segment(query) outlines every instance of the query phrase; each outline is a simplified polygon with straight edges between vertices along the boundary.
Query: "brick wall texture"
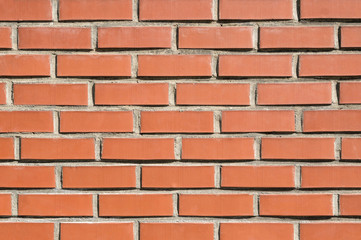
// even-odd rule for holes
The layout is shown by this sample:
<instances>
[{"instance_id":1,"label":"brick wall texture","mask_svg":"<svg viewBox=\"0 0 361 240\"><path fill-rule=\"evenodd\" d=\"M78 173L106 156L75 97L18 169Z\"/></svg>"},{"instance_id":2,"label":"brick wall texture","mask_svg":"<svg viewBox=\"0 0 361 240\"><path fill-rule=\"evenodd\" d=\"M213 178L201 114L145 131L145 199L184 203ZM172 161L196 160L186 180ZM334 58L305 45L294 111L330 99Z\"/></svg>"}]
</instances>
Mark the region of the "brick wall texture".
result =
<instances>
[{"instance_id":1,"label":"brick wall texture","mask_svg":"<svg viewBox=\"0 0 361 240\"><path fill-rule=\"evenodd\" d=\"M361 240L361 0L0 0L0 239L8 240Z\"/></svg>"}]
</instances>

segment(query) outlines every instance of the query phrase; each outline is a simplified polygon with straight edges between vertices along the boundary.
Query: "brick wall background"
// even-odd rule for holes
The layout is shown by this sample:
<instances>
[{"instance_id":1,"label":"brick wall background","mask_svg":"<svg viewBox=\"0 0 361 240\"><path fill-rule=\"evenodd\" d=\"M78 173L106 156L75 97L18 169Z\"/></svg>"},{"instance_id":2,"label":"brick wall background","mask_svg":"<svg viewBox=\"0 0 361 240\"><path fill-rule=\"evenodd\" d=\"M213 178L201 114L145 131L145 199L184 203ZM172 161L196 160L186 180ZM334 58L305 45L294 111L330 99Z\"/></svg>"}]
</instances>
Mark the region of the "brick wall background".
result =
<instances>
[{"instance_id":1,"label":"brick wall background","mask_svg":"<svg viewBox=\"0 0 361 240\"><path fill-rule=\"evenodd\" d=\"M15 240L231 240L361 240L361 80L361 0L34 0L0 0L0 239Z\"/></svg>"}]
</instances>

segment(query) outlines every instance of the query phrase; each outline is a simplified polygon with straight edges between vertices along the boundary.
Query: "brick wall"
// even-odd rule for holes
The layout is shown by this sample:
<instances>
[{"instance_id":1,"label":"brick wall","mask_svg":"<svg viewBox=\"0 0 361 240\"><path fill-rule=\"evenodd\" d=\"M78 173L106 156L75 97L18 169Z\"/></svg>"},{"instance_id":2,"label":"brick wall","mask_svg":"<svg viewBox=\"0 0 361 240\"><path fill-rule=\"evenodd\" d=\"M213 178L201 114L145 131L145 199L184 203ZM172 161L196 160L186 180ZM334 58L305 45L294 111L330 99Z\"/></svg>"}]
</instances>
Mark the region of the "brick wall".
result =
<instances>
[{"instance_id":1,"label":"brick wall","mask_svg":"<svg viewBox=\"0 0 361 240\"><path fill-rule=\"evenodd\" d=\"M361 240L361 82L361 0L52 0L0 0L0 240L233 240Z\"/></svg>"}]
</instances>

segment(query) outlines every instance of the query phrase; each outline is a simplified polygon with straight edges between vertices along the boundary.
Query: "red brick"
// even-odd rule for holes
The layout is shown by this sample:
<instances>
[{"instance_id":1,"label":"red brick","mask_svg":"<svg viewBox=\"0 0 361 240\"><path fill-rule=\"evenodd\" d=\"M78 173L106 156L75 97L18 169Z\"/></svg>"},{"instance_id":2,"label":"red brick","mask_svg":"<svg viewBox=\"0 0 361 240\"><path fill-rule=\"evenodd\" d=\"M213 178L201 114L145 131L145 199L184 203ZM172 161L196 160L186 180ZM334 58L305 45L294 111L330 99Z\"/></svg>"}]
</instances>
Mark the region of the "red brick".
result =
<instances>
[{"instance_id":1,"label":"red brick","mask_svg":"<svg viewBox=\"0 0 361 240\"><path fill-rule=\"evenodd\" d=\"M333 216L332 201L332 194L293 194L291 195L260 195L260 216Z\"/></svg>"},{"instance_id":2,"label":"red brick","mask_svg":"<svg viewBox=\"0 0 361 240\"><path fill-rule=\"evenodd\" d=\"M141 21L146 20L212 20L212 0L199 0L195 1L183 0L139 0L139 18Z\"/></svg>"},{"instance_id":3,"label":"red brick","mask_svg":"<svg viewBox=\"0 0 361 240\"><path fill-rule=\"evenodd\" d=\"M82 49L92 49L91 36L91 29L89 28L50 27L20 27L18 30L18 45L19 49L75 49L73 50Z\"/></svg>"},{"instance_id":4,"label":"red brick","mask_svg":"<svg viewBox=\"0 0 361 240\"><path fill-rule=\"evenodd\" d=\"M180 48L187 48L194 49L192 48L213 49L252 49L253 47L252 27L179 27L178 46Z\"/></svg>"},{"instance_id":5,"label":"red brick","mask_svg":"<svg viewBox=\"0 0 361 240\"><path fill-rule=\"evenodd\" d=\"M78 194L20 194L18 197L19 204L18 205L18 216L53 216L57 217L84 216L93 216L92 203L92 195L88 194L84 195Z\"/></svg>"},{"instance_id":6,"label":"red brick","mask_svg":"<svg viewBox=\"0 0 361 240\"><path fill-rule=\"evenodd\" d=\"M0 21L48 21L52 20L52 8L50 0L0 0ZM31 9L31 11L28 10Z\"/></svg>"},{"instance_id":7,"label":"red brick","mask_svg":"<svg viewBox=\"0 0 361 240\"><path fill-rule=\"evenodd\" d=\"M168 98L169 92L168 94L169 87L167 83L122 83L118 84L114 83L115 84L95 84L95 104L98 105L168 105L169 101Z\"/></svg>"},{"instance_id":8,"label":"red brick","mask_svg":"<svg viewBox=\"0 0 361 240\"><path fill-rule=\"evenodd\" d=\"M34 139L30 138L22 138L21 141L21 159L48 160L72 160L70 159L79 160L86 160L95 159L95 152L94 139L89 138L87 139L62 139L38 138Z\"/></svg>"},{"instance_id":9,"label":"red brick","mask_svg":"<svg viewBox=\"0 0 361 240\"><path fill-rule=\"evenodd\" d=\"M210 188L214 187L214 166L142 166L142 188Z\"/></svg>"},{"instance_id":10,"label":"red brick","mask_svg":"<svg viewBox=\"0 0 361 240\"><path fill-rule=\"evenodd\" d=\"M104 27L98 29L98 48L107 48L111 49L118 48L171 48L172 31L171 27Z\"/></svg>"},{"instance_id":11,"label":"red brick","mask_svg":"<svg viewBox=\"0 0 361 240\"><path fill-rule=\"evenodd\" d=\"M321 83L262 83L258 84L257 89L257 104L260 105L309 105L332 104L332 87L330 82L323 82Z\"/></svg>"},{"instance_id":12,"label":"red brick","mask_svg":"<svg viewBox=\"0 0 361 240\"><path fill-rule=\"evenodd\" d=\"M68 111L60 113L60 132L64 133L67 132L133 132L133 115L131 111L120 111L122 112L114 111Z\"/></svg>"},{"instance_id":13,"label":"red brick","mask_svg":"<svg viewBox=\"0 0 361 240\"><path fill-rule=\"evenodd\" d=\"M345 216L361 216L361 195L347 195L343 194L339 196L340 208L340 215Z\"/></svg>"},{"instance_id":14,"label":"red brick","mask_svg":"<svg viewBox=\"0 0 361 240\"><path fill-rule=\"evenodd\" d=\"M225 240L243 239L262 240L266 239L269 240L293 240L293 225L288 223L220 223L220 239Z\"/></svg>"},{"instance_id":15,"label":"red brick","mask_svg":"<svg viewBox=\"0 0 361 240\"><path fill-rule=\"evenodd\" d=\"M361 167L357 166L303 166L301 170L302 177L302 181L301 186L303 188L338 188L361 188Z\"/></svg>"},{"instance_id":16,"label":"red brick","mask_svg":"<svg viewBox=\"0 0 361 240\"><path fill-rule=\"evenodd\" d=\"M22 166L15 165L11 166L0 166L0 188L55 188L55 171L54 167L50 166Z\"/></svg>"},{"instance_id":17,"label":"red brick","mask_svg":"<svg viewBox=\"0 0 361 240\"><path fill-rule=\"evenodd\" d=\"M12 31L10 27L0 27L0 48L3 49L8 49L12 48L12 41L11 39Z\"/></svg>"},{"instance_id":18,"label":"red brick","mask_svg":"<svg viewBox=\"0 0 361 240\"><path fill-rule=\"evenodd\" d=\"M361 76L361 68L359 67L361 64L361 54L342 54L338 55L334 54L329 54L327 55L301 55L299 58L299 76L304 77L321 76L341 76Z\"/></svg>"},{"instance_id":19,"label":"red brick","mask_svg":"<svg viewBox=\"0 0 361 240\"><path fill-rule=\"evenodd\" d=\"M48 55L0 55L0 76L5 77L3 76L14 77L21 77L50 76L50 59Z\"/></svg>"},{"instance_id":20,"label":"red brick","mask_svg":"<svg viewBox=\"0 0 361 240\"><path fill-rule=\"evenodd\" d=\"M295 131L295 122L294 111L278 110L260 110L256 111L226 111L222 112L222 129L221 127L223 133L232 132L291 132Z\"/></svg>"},{"instance_id":21,"label":"red brick","mask_svg":"<svg viewBox=\"0 0 361 240\"><path fill-rule=\"evenodd\" d=\"M221 187L236 188L234 187L241 188L295 188L294 177L294 166L222 166L221 173Z\"/></svg>"},{"instance_id":22,"label":"red brick","mask_svg":"<svg viewBox=\"0 0 361 240\"><path fill-rule=\"evenodd\" d=\"M84 106L88 105L88 84L13 84L14 104L17 105L84 105Z\"/></svg>"},{"instance_id":23,"label":"red brick","mask_svg":"<svg viewBox=\"0 0 361 240\"><path fill-rule=\"evenodd\" d=\"M54 240L54 223L46 223L14 222L0 222L0 239L15 240L33 239L40 240Z\"/></svg>"},{"instance_id":24,"label":"red brick","mask_svg":"<svg viewBox=\"0 0 361 240\"><path fill-rule=\"evenodd\" d=\"M339 103L342 104L361 104L361 93L360 95L361 89L361 82L343 82L338 86L340 86L339 91Z\"/></svg>"},{"instance_id":25,"label":"red brick","mask_svg":"<svg viewBox=\"0 0 361 240\"><path fill-rule=\"evenodd\" d=\"M0 152L0 159L6 159L4 160L14 159L14 139L12 138L0 138L0 147L1 145Z\"/></svg>"},{"instance_id":26,"label":"red brick","mask_svg":"<svg viewBox=\"0 0 361 240\"><path fill-rule=\"evenodd\" d=\"M132 0L75 0L59 0L59 18L61 21L82 20L132 20Z\"/></svg>"},{"instance_id":27,"label":"red brick","mask_svg":"<svg viewBox=\"0 0 361 240\"><path fill-rule=\"evenodd\" d=\"M6 83L0 83L0 104L6 104Z\"/></svg>"},{"instance_id":28,"label":"red brick","mask_svg":"<svg viewBox=\"0 0 361 240\"><path fill-rule=\"evenodd\" d=\"M112 159L135 160L171 160L175 158L174 151L174 139L168 138L104 138L103 141L102 159Z\"/></svg>"},{"instance_id":29,"label":"red brick","mask_svg":"<svg viewBox=\"0 0 361 240\"><path fill-rule=\"evenodd\" d=\"M253 216L253 196L245 194L181 194L179 197L179 215L182 216Z\"/></svg>"},{"instance_id":30,"label":"red brick","mask_svg":"<svg viewBox=\"0 0 361 240\"><path fill-rule=\"evenodd\" d=\"M311 224L300 224L300 240L317 240L321 239L326 240L359 240L361 233L361 223L313 223Z\"/></svg>"},{"instance_id":31,"label":"red brick","mask_svg":"<svg viewBox=\"0 0 361 240\"><path fill-rule=\"evenodd\" d=\"M361 131L361 110L323 110L319 111L304 111L303 124L303 131L306 132L354 132Z\"/></svg>"},{"instance_id":32,"label":"red brick","mask_svg":"<svg viewBox=\"0 0 361 240\"><path fill-rule=\"evenodd\" d=\"M57 56L57 76L62 77L122 77L131 76L131 56L127 55L106 55L95 54L91 55L63 55Z\"/></svg>"},{"instance_id":33,"label":"red brick","mask_svg":"<svg viewBox=\"0 0 361 240\"><path fill-rule=\"evenodd\" d=\"M116 239L120 237L124 240L133 240L133 223L124 222L120 223L115 223L109 222L111 223L61 223L60 234L62 240L99 240Z\"/></svg>"},{"instance_id":34,"label":"red brick","mask_svg":"<svg viewBox=\"0 0 361 240\"><path fill-rule=\"evenodd\" d=\"M76 166L72 167L63 167L62 176L62 188L69 188L73 189L78 188L84 189L85 188L89 189L106 188L116 189L117 188L135 188L136 184L135 167L133 166Z\"/></svg>"},{"instance_id":35,"label":"red brick","mask_svg":"<svg viewBox=\"0 0 361 240\"><path fill-rule=\"evenodd\" d=\"M0 120L1 124L0 128L0 132L53 132L53 119L52 112L48 111L0 111Z\"/></svg>"},{"instance_id":36,"label":"red brick","mask_svg":"<svg viewBox=\"0 0 361 240\"><path fill-rule=\"evenodd\" d=\"M249 160L254 159L254 148L253 150L254 138L182 138L182 159L189 160Z\"/></svg>"},{"instance_id":37,"label":"red brick","mask_svg":"<svg viewBox=\"0 0 361 240\"><path fill-rule=\"evenodd\" d=\"M304 19L356 19L361 18L361 3L357 0L303 0L300 2L301 18Z\"/></svg>"},{"instance_id":38,"label":"red brick","mask_svg":"<svg viewBox=\"0 0 361 240\"><path fill-rule=\"evenodd\" d=\"M262 154L262 159L279 159L290 160L294 159L301 160L330 160L335 158L334 153L334 146L335 138L262 138L261 150Z\"/></svg>"},{"instance_id":39,"label":"red brick","mask_svg":"<svg viewBox=\"0 0 361 240\"><path fill-rule=\"evenodd\" d=\"M350 26L348 27L344 26L342 27L341 28L341 47L344 48L360 48L361 46L361 36L360 38L361 31L361 27L354 26Z\"/></svg>"},{"instance_id":40,"label":"red brick","mask_svg":"<svg viewBox=\"0 0 361 240\"><path fill-rule=\"evenodd\" d=\"M349 160L361 160L361 138L343 138L342 140L342 144L341 157L344 161L344 159Z\"/></svg>"},{"instance_id":41,"label":"red brick","mask_svg":"<svg viewBox=\"0 0 361 240\"><path fill-rule=\"evenodd\" d=\"M211 55L138 55L138 76L141 77L202 77L210 76L212 75L211 68Z\"/></svg>"},{"instance_id":42,"label":"red brick","mask_svg":"<svg viewBox=\"0 0 361 240\"><path fill-rule=\"evenodd\" d=\"M292 77L292 55L220 55L219 58L219 76L222 77Z\"/></svg>"},{"instance_id":43,"label":"red brick","mask_svg":"<svg viewBox=\"0 0 361 240\"><path fill-rule=\"evenodd\" d=\"M141 114L141 133L206 133L213 133L213 112L205 111L198 112L194 111L183 111L185 112L177 111L142 111Z\"/></svg>"},{"instance_id":44,"label":"red brick","mask_svg":"<svg viewBox=\"0 0 361 240\"><path fill-rule=\"evenodd\" d=\"M208 83L178 83L176 91L176 101L177 105L227 105L231 106L244 105L250 105L250 100L249 96L250 92L250 84L224 84L216 83L218 84Z\"/></svg>"},{"instance_id":45,"label":"red brick","mask_svg":"<svg viewBox=\"0 0 361 240\"><path fill-rule=\"evenodd\" d=\"M183 239L192 240L213 240L214 232L213 227L213 223L140 223L140 239L143 240L172 239L170 240L185 240Z\"/></svg>"},{"instance_id":46,"label":"red brick","mask_svg":"<svg viewBox=\"0 0 361 240\"><path fill-rule=\"evenodd\" d=\"M130 217L153 216L173 216L173 199L171 194L119 194L117 195L99 195L99 216L113 216Z\"/></svg>"},{"instance_id":47,"label":"red brick","mask_svg":"<svg viewBox=\"0 0 361 240\"><path fill-rule=\"evenodd\" d=\"M0 194L0 216L11 216L12 214L11 194Z\"/></svg>"},{"instance_id":48,"label":"red brick","mask_svg":"<svg viewBox=\"0 0 361 240\"><path fill-rule=\"evenodd\" d=\"M260 27L260 49L282 49L284 48L289 49L317 49L322 48L331 49L335 47L334 38L334 27L310 27L287 26L283 27Z\"/></svg>"},{"instance_id":49,"label":"red brick","mask_svg":"<svg viewBox=\"0 0 361 240\"><path fill-rule=\"evenodd\" d=\"M219 5L219 18L222 20L279 20L285 20L293 18L293 5L292 0L275 0L271 1L257 0L247 1L249 0L220 0Z\"/></svg>"}]
</instances>

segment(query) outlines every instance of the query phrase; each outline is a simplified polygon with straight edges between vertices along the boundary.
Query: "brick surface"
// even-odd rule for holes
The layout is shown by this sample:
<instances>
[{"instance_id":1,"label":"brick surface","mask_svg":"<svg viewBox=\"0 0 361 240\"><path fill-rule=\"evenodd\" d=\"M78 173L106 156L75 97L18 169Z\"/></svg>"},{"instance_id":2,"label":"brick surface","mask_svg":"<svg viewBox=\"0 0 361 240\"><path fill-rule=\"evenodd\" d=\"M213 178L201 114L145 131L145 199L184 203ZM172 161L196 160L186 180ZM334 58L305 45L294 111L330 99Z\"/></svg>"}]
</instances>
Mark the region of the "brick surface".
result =
<instances>
[{"instance_id":1,"label":"brick surface","mask_svg":"<svg viewBox=\"0 0 361 240\"><path fill-rule=\"evenodd\" d=\"M62 188L76 189L80 189L85 188L93 189L111 188L109 189L122 188L134 188L136 184L135 166L104 166L100 167L94 166L79 166L77 167L63 167L62 172L63 179L62 184Z\"/></svg>"},{"instance_id":2,"label":"brick surface","mask_svg":"<svg viewBox=\"0 0 361 240\"><path fill-rule=\"evenodd\" d=\"M339 103L342 104L361 104L361 93L360 95L361 87L361 83L357 82L342 82L344 83L340 83L339 92Z\"/></svg>"},{"instance_id":3,"label":"brick surface","mask_svg":"<svg viewBox=\"0 0 361 240\"><path fill-rule=\"evenodd\" d=\"M0 0L0 239L11 240L185 240L360 240L361 232L361 164L361 0Z\"/></svg>"},{"instance_id":4,"label":"brick surface","mask_svg":"<svg viewBox=\"0 0 361 240\"><path fill-rule=\"evenodd\" d=\"M33 138L25 138L21 140L22 149L21 147L21 159L46 160L72 160L70 159L79 160L86 160L95 158L94 147L94 140L89 138L87 139L63 139Z\"/></svg>"},{"instance_id":5,"label":"brick surface","mask_svg":"<svg viewBox=\"0 0 361 240\"><path fill-rule=\"evenodd\" d=\"M335 158L334 153L334 146L335 138L262 138L262 159L303 159L326 160Z\"/></svg>"},{"instance_id":6,"label":"brick surface","mask_svg":"<svg viewBox=\"0 0 361 240\"><path fill-rule=\"evenodd\" d=\"M174 159L174 140L169 138L135 138L131 139L127 138L121 139L108 138L104 140L103 144L102 159L113 159L136 160L169 160Z\"/></svg>"},{"instance_id":7,"label":"brick surface","mask_svg":"<svg viewBox=\"0 0 361 240\"><path fill-rule=\"evenodd\" d=\"M138 76L141 77L204 77L208 77L212 75L211 70L211 56L205 55L144 55L138 55Z\"/></svg>"},{"instance_id":8,"label":"brick surface","mask_svg":"<svg viewBox=\"0 0 361 240\"><path fill-rule=\"evenodd\" d=\"M48 111L0 111L0 122L2 123L0 127L0 132L47 132L53 132L53 119L52 112Z\"/></svg>"},{"instance_id":9,"label":"brick surface","mask_svg":"<svg viewBox=\"0 0 361 240\"><path fill-rule=\"evenodd\" d=\"M57 217L74 216L93 216L92 203L92 196L88 194L87 195L73 194L36 194L38 195L30 194L19 195L19 199L18 214L21 216L52 216Z\"/></svg>"},{"instance_id":10,"label":"brick surface","mask_svg":"<svg viewBox=\"0 0 361 240\"><path fill-rule=\"evenodd\" d=\"M260 49L301 49L305 48L314 49L320 49L325 48L331 49L335 47L334 38L334 27L260 27Z\"/></svg>"},{"instance_id":11,"label":"brick surface","mask_svg":"<svg viewBox=\"0 0 361 240\"><path fill-rule=\"evenodd\" d=\"M185 48L194 49L198 48L203 49L249 49L253 48L253 44L252 29L251 27L180 27L179 30L179 37L178 42L179 48Z\"/></svg>"},{"instance_id":12,"label":"brick surface","mask_svg":"<svg viewBox=\"0 0 361 240\"><path fill-rule=\"evenodd\" d=\"M133 117L132 112L126 111L122 112L108 111L86 112L72 112L61 112L60 117L60 131L63 132L133 132Z\"/></svg>"},{"instance_id":13,"label":"brick surface","mask_svg":"<svg viewBox=\"0 0 361 240\"><path fill-rule=\"evenodd\" d=\"M342 143L341 158L344 160L361 160L361 139L359 138L344 138L342 139Z\"/></svg>"},{"instance_id":14,"label":"brick surface","mask_svg":"<svg viewBox=\"0 0 361 240\"><path fill-rule=\"evenodd\" d=\"M113 239L122 236L122 239L127 240L133 240L133 224L125 222L126 223L61 223L60 234L63 240L98 240L100 235L104 239Z\"/></svg>"},{"instance_id":15,"label":"brick surface","mask_svg":"<svg viewBox=\"0 0 361 240\"><path fill-rule=\"evenodd\" d=\"M355 240L359 238L361 231L361 227L359 223L315 223L311 224L300 224L300 233L301 239L306 240L315 240L320 238L324 239L335 240Z\"/></svg>"},{"instance_id":16,"label":"brick surface","mask_svg":"<svg viewBox=\"0 0 361 240\"><path fill-rule=\"evenodd\" d=\"M236 238L247 238L256 240L260 240L266 237L270 240L293 240L293 224L275 223L270 223L220 223L220 238L224 240L230 240Z\"/></svg>"},{"instance_id":17,"label":"brick surface","mask_svg":"<svg viewBox=\"0 0 361 240\"><path fill-rule=\"evenodd\" d=\"M213 224L209 223L140 223L140 238L144 240L167 239L182 240L180 239L199 240L213 240Z\"/></svg>"},{"instance_id":18,"label":"brick surface","mask_svg":"<svg viewBox=\"0 0 361 240\"><path fill-rule=\"evenodd\" d=\"M0 177L1 181L0 187L3 188L35 188L33 189L40 188L55 188L55 171L54 167L50 166L20 166L12 165L10 166L0 166Z\"/></svg>"},{"instance_id":19,"label":"brick surface","mask_svg":"<svg viewBox=\"0 0 361 240\"><path fill-rule=\"evenodd\" d=\"M48 55L0 55L0 77L23 77L50 76L50 59Z\"/></svg>"},{"instance_id":20,"label":"brick surface","mask_svg":"<svg viewBox=\"0 0 361 240\"><path fill-rule=\"evenodd\" d=\"M153 20L157 21L164 20L180 20L184 21L189 20L212 20L212 0L198 0L197 2L193 1L183 0L178 0L174 1L170 0L139 0L139 19L142 21Z\"/></svg>"},{"instance_id":21,"label":"brick surface","mask_svg":"<svg viewBox=\"0 0 361 240\"><path fill-rule=\"evenodd\" d=\"M225 20L271 20L292 19L292 10L293 4L292 0L278 0L270 2L271 1L253 0L255 1L239 0L220 0L219 5L219 15L220 19Z\"/></svg>"},{"instance_id":22,"label":"brick surface","mask_svg":"<svg viewBox=\"0 0 361 240\"><path fill-rule=\"evenodd\" d=\"M209 188L214 187L214 167L210 166L150 166L146 166L142 168L142 187L145 188Z\"/></svg>"},{"instance_id":23,"label":"brick surface","mask_svg":"<svg viewBox=\"0 0 361 240\"><path fill-rule=\"evenodd\" d=\"M94 96L96 105L168 105L169 101L168 96L168 91L169 87L168 84L160 83L148 83L144 84L140 83L136 84L128 84L124 83L120 84L95 84L95 92Z\"/></svg>"},{"instance_id":24,"label":"brick surface","mask_svg":"<svg viewBox=\"0 0 361 240\"><path fill-rule=\"evenodd\" d=\"M232 55L221 55L219 58L219 76L222 77L292 77L292 55L238 55L240 56ZM277 68L273 67L277 64Z\"/></svg>"},{"instance_id":25,"label":"brick surface","mask_svg":"<svg viewBox=\"0 0 361 240\"><path fill-rule=\"evenodd\" d=\"M298 195L260 195L260 215L263 216L330 216L333 214L332 209L332 195L320 194L302 194Z\"/></svg>"},{"instance_id":26,"label":"brick surface","mask_svg":"<svg viewBox=\"0 0 361 240\"><path fill-rule=\"evenodd\" d=\"M52 21L52 11L51 0L1 0L0 3L1 8L0 13L0 21ZM31 11L28 10L31 9Z\"/></svg>"},{"instance_id":27,"label":"brick surface","mask_svg":"<svg viewBox=\"0 0 361 240\"><path fill-rule=\"evenodd\" d=\"M144 216L173 216L173 202L171 194L145 194L141 195L133 194L123 194L119 195L99 195L99 216L120 216L124 217L128 216L133 216L137 217Z\"/></svg>"},{"instance_id":28,"label":"brick surface","mask_svg":"<svg viewBox=\"0 0 361 240\"><path fill-rule=\"evenodd\" d=\"M63 28L33 27L23 27L18 29L18 41L19 49L75 49L73 50L82 49L91 49L91 28Z\"/></svg>"},{"instance_id":29,"label":"brick surface","mask_svg":"<svg viewBox=\"0 0 361 240\"><path fill-rule=\"evenodd\" d=\"M0 48L3 49L8 49L12 47L12 45L11 32L12 32L10 27L1 27L0 30Z\"/></svg>"},{"instance_id":30,"label":"brick surface","mask_svg":"<svg viewBox=\"0 0 361 240\"><path fill-rule=\"evenodd\" d=\"M112 28L98 28L98 48L106 48L110 49L117 48L146 48L171 48L171 37L172 31L171 27L114 27Z\"/></svg>"},{"instance_id":31,"label":"brick surface","mask_svg":"<svg viewBox=\"0 0 361 240\"><path fill-rule=\"evenodd\" d=\"M361 28L356 26L352 26L348 27L346 26L341 28L341 47L346 48L357 48L361 47L361 39L360 35L361 31Z\"/></svg>"},{"instance_id":32,"label":"brick surface","mask_svg":"<svg viewBox=\"0 0 361 240\"><path fill-rule=\"evenodd\" d=\"M291 188L295 187L294 178L294 167L290 166L223 166L221 172L221 186L227 188L287 188ZM275 179L274 176L279 176Z\"/></svg>"},{"instance_id":33,"label":"brick surface","mask_svg":"<svg viewBox=\"0 0 361 240\"><path fill-rule=\"evenodd\" d=\"M132 0L120 0L116 1L112 0L59 0L59 19L63 21L82 20L132 20Z\"/></svg>"},{"instance_id":34,"label":"brick surface","mask_svg":"<svg viewBox=\"0 0 361 240\"><path fill-rule=\"evenodd\" d=\"M322 111L304 111L303 131L306 132L356 132L361 131L361 125L359 124L361 119L361 110L326 110Z\"/></svg>"},{"instance_id":35,"label":"brick surface","mask_svg":"<svg viewBox=\"0 0 361 240\"><path fill-rule=\"evenodd\" d=\"M361 169L359 166L355 167L345 166L304 166L301 168L302 172L302 182L301 187L304 188L361 188L361 180L360 175Z\"/></svg>"},{"instance_id":36,"label":"brick surface","mask_svg":"<svg viewBox=\"0 0 361 240\"><path fill-rule=\"evenodd\" d=\"M222 84L200 83L196 84L188 83L181 83L177 84L176 101L177 105L227 105L231 106L244 105L249 105L250 103L249 95L250 91L250 86L247 84Z\"/></svg>"},{"instance_id":37,"label":"brick surface","mask_svg":"<svg viewBox=\"0 0 361 240\"><path fill-rule=\"evenodd\" d=\"M131 75L131 57L124 55L110 55L61 55L57 56L57 76L62 77L123 77Z\"/></svg>"},{"instance_id":38,"label":"brick surface","mask_svg":"<svg viewBox=\"0 0 361 240\"><path fill-rule=\"evenodd\" d=\"M14 139L12 138L0 138L0 146L1 144L0 153L0 159L4 160L9 159L14 159L15 155L14 146Z\"/></svg>"},{"instance_id":39,"label":"brick surface","mask_svg":"<svg viewBox=\"0 0 361 240\"><path fill-rule=\"evenodd\" d=\"M145 111L141 113L141 133L183 133L213 133L213 113L204 111L202 112L191 111L183 112L173 111L151 112Z\"/></svg>"},{"instance_id":40,"label":"brick surface","mask_svg":"<svg viewBox=\"0 0 361 240\"><path fill-rule=\"evenodd\" d=\"M253 147L254 141L252 138L207 138L182 138L182 159L189 160L249 160L254 158L254 151Z\"/></svg>"},{"instance_id":41,"label":"brick surface","mask_svg":"<svg viewBox=\"0 0 361 240\"><path fill-rule=\"evenodd\" d=\"M359 1L355 0L302 0L300 6L301 11L300 13L302 19L356 19L361 17L360 9L361 11L361 5Z\"/></svg>"},{"instance_id":42,"label":"brick surface","mask_svg":"<svg viewBox=\"0 0 361 240\"><path fill-rule=\"evenodd\" d=\"M257 85L257 103L260 105L328 105L332 103L332 88L331 83L274 83L276 84L268 83L262 83Z\"/></svg>"},{"instance_id":43,"label":"brick surface","mask_svg":"<svg viewBox=\"0 0 361 240\"><path fill-rule=\"evenodd\" d=\"M186 194L181 194L179 197L179 215L182 216L253 216L253 195L232 194L228 195L228 194L213 195L205 194L198 195Z\"/></svg>"},{"instance_id":44,"label":"brick surface","mask_svg":"<svg viewBox=\"0 0 361 240\"><path fill-rule=\"evenodd\" d=\"M229 132L292 132L295 130L294 113L293 111L226 111L222 113L222 132L226 133Z\"/></svg>"},{"instance_id":45,"label":"brick surface","mask_svg":"<svg viewBox=\"0 0 361 240\"><path fill-rule=\"evenodd\" d=\"M85 84L17 84L13 86L14 104L19 105L81 105L85 106L88 105L88 86Z\"/></svg>"},{"instance_id":46,"label":"brick surface","mask_svg":"<svg viewBox=\"0 0 361 240\"><path fill-rule=\"evenodd\" d=\"M54 224L52 223L41 223L21 222L4 222L0 223L0 237L5 239L20 240L26 238L30 239L45 240L52 240L54 236Z\"/></svg>"},{"instance_id":47,"label":"brick surface","mask_svg":"<svg viewBox=\"0 0 361 240\"><path fill-rule=\"evenodd\" d=\"M301 55L299 59L299 76L304 77L311 77L316 76L322 77L341 76L339 77L348 76L361 76L361 71L359 67L361 60L361 55L357 54L347 54L333 55Z\"/></svg>"}]
</instances>

